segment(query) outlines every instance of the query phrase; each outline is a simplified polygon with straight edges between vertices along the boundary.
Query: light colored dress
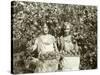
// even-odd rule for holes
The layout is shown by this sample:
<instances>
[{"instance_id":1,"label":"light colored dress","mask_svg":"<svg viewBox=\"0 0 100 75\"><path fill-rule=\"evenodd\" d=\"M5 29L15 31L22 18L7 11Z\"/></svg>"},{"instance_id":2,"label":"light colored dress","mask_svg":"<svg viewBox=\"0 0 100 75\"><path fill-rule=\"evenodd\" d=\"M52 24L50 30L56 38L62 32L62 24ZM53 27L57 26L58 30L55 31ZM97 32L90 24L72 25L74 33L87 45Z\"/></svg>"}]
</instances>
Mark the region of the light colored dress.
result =
<instances>
[{"instance_id":1,"label":"light colored dress","mask_svg":"<svg viewBox=\"0 0 100 75\"><path fill-rule=\"evenodd\" d=\"M63 59L61 61L62 71L73 70L79 70L80 60L80 58L77 44L73 44L72 41L72 37L73 36L69 35L65 37L62 36L60 39L61 39L61 45L62 47L61 52Z\"/></svg>"},{"instance_id":2,"label":"light colored dress","mask_svg":"<svg viewBox=\"0 0 100 75\"><path fill-rule=\"evenodd\" d=\"M39 55L38 54L39 61L36 66L35 72L53 72L58 70L58 62L56 58L56 53L54 45L55 41L55 39L52 35L48 34L49 35L42 35L37 38L35 42L35 46L36 45L38 49Z\"/></svg>"}]
</instances>

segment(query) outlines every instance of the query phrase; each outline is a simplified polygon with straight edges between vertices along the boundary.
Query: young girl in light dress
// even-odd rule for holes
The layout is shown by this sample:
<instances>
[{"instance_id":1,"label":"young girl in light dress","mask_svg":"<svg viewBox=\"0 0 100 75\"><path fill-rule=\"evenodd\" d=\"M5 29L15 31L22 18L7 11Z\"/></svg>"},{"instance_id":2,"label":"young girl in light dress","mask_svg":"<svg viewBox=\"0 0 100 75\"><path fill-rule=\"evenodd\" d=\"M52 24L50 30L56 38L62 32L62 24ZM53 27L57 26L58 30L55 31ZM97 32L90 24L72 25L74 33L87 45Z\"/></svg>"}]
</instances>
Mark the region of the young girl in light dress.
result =
<instances>
[{"instance_id":1,"label":"young girl in light dress","mask_svg":"<svg viewBox=\"0 0 100 75\"><path fill-rule=\"evenodd\" d=\"M38 51L38 59L37 57L38 61L36 63L36 67L34 72L54 72L58 70L58 65L59 59L57 59L58 57L57 58L58 54L58 49L57 49L55 37L50 34L49 33L49 29L47 25L48 24L44 24L42 28L44 29L42 31L44 32L40 35L39 35L35 41L35 44L31 47L33 51L37 49Z\"/></svg>"},{"instance_id":2,"label":"young girl in light dress","mask_svg":"<svg viewBox=\"0 0 100 75\"><path fill-rule=\"evenodd\" d=\"M61 63L62 71L73 70L79 70L80 60L80 55L79 54L77 42L73 43L73 38L71 37L73 37L71 33L71 29L72 25L70 23L66 22L65 21L64 25L63 29L64 27L64 33L60 38L61 45L61 49L60 52L62 56L61 55L62 58Z\"/></svg>"}]
</instances>

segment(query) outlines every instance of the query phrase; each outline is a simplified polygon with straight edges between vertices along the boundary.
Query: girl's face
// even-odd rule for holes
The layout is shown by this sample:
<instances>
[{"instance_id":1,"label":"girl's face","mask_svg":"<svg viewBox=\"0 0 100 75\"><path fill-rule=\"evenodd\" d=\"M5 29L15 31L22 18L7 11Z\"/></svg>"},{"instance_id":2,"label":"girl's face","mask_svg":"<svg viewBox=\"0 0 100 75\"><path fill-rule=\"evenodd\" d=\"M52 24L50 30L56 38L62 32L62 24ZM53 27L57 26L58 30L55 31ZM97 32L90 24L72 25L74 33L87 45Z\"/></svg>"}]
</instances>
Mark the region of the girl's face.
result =
<instances>
[{"instance_id":1,"label":"girl's face","mask_svg":"<svg viewBox=\"0 0 100 75\"><path fill-rule=\"evenodd\" d=\"M48 34L49 31L48 26L44 25L43 30L44 34Z\"/></svg>"},{"instance_id":2,"label":"girl's face","mask_svg":"<svg viewBox=\"0 0 100 75\"><path fill-rule=\"evenodd\" d=\"M65 25L64 29L64 33L69 33L70 31L70 25Z\"/></svg>"}]
</instances>

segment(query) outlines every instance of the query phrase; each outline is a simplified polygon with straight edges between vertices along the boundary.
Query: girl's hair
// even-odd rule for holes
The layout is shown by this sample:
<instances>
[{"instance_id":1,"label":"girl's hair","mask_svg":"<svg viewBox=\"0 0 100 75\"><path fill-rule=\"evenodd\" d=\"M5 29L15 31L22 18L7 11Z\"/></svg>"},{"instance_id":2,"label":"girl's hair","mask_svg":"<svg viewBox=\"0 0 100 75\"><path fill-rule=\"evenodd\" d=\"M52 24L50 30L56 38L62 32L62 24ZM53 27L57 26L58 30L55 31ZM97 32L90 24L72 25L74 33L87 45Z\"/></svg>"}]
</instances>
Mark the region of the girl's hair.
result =
<instances>
[{"instance_id":1,"label":"girl's hair","mask_svg":"<svg viewBox=\"0 0 100 75\"><path fill-rule=\"evenodd\" d=\"M45 22L42 22L42 27L41 28L43 28L45 26L47 26L49 29L50 27L49 23Z\"/></svg>"}]
</instances>

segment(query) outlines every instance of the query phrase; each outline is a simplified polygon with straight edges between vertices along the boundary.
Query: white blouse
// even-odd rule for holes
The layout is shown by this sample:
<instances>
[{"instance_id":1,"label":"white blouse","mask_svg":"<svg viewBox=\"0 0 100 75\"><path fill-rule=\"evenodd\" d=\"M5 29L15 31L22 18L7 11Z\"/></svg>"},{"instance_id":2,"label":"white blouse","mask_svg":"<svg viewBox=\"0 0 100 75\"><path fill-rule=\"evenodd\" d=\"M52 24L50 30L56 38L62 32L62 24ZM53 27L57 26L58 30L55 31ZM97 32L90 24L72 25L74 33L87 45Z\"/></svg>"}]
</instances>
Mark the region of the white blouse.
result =
<instances>
[{"instance_id":1,"label":"white blouse","mask_svg":"<svg viewBox=\"0 0 100 75\"><path fill-rule=\"evenodd\" d=\"M49 35L42 35L36 39L35 46L36 44L39 52L39 53L43 53L43 54L47 52L53 52L54 50L54 45L55 39L52 35L48 34Z\"/></svg>"}]
</instances>

